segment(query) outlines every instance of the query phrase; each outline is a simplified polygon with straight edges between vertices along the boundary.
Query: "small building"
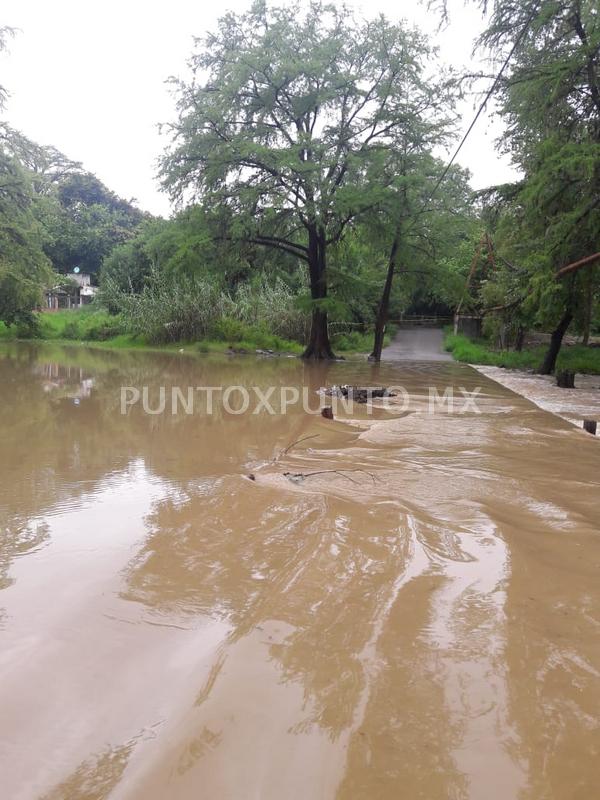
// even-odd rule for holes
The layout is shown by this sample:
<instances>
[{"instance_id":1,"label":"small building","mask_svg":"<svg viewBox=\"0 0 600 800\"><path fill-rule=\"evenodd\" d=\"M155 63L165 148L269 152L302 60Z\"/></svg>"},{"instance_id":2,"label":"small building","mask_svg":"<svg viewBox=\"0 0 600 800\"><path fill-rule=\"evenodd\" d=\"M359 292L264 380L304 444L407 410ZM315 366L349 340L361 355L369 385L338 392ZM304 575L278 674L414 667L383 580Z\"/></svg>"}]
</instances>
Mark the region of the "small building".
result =
<instances>
[{"instance_id":1,"label":"small building","mask_svg":"<svg viewBox=\"0 0 600 800\"><path fill-rule=\"evenodd\" d=\"M53 311L61 309L79 308L91 302L97 291L97 287L91 284L91 275L87 273L82 273L78 271L74 271L64 276L64 282L59 284L50 290L46 292L46 310Z\"/></svg>"}]
</instances>

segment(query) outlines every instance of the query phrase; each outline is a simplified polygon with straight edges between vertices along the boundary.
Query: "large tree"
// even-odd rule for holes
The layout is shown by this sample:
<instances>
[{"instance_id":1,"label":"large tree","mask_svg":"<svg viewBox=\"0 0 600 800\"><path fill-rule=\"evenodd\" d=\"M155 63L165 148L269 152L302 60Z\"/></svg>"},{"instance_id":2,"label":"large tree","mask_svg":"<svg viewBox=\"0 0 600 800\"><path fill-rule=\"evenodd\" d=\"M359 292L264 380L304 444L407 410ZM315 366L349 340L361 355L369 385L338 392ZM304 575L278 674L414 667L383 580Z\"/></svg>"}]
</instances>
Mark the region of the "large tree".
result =
<instances>
[{"instance_id":1,"label":"large tree","mask_svg":"<svg viewBox=\"0 0 600 800\"><path fill-rule=\"evenodd\" d=\"M386 199L377 210L376 229L388 248L387 268L376 317L373 349L370 356L371 360L380 361L395 277L398 272L408 282L414 295L426 296L430 277L439 275L436 264L441 256L448 256L447 248L458 244L462 237L467 236L473 223L469 213L471 191L468 182L468 173L456 167L448 171L444 183L439 185L433 198L433 192L443 173L444 164L430 155L427 149L440 140L442 131L434 128L425 135L426 123L420 123L409 148L406 142L396 150L394 179L389 188Z\"/></svg>"},{"instance_id":2,"label":"large tree","mask_svg":"<svg viewBox=\"0 0 600 800\"><path fill-rule=\"evenodd\" d=\"M594 275L594 264L560 282L555 279L563 266L600 250L600 17L597 0L483 0L477 4L490 14L479 44L492 49L500 61L510 54L509 66L499 87L499 110L508 128L501 144L525 174L499 219L499 242L511 262L522 267L520 278L526 312L536 323L553 328L552 342L540 371L547 373L554 370L562 339L573 319L579 318L588 329L598 283Z\"/></svg>"},{"instance_id":3,"label":"large tree","mask_svg":"<svg viewBox=\"0 0 600 800\"><path fill-rule=\"evenodd\" d=\"M67 272L77 266L93 274L98 272L103 260L118 245L129 240L145 216L131 201L124 200L110 190L94 175L86 171L81 164L70 159L53 146L41 145L4 123L0 123L0 146L20 165L29 182L34 203L33 211L44 232L44 249L58 272Z\"/></svg>"},{"instance_id":4,"label":"large tree","mask_svg":"<svg viewBox=\"0 0 600 800\"><path fill-rule=\"evenodd\" d=\"M388 178L387 157L400 133L425 111L410 95L421 87L423 64L430 52L425 38L402 24L392 24L382 17L370 22L355 20L348 8L316 2L275 8L257 1L247 14L223 16L216 32L197 44L191 63L195 75L190 82L179 82L179 120L173 127L174 142L162 161L164 185L177 199L200 198L209 206L224 204L234 211L238 223L231 235L291 254L307 265L312 307L311 334L304 357L328 358L333 356L328 334L328 250L339 242L353 219L379 203ZM441 112L427 100L427 110L432 116Z\"/></svg>"},{"instance_id":5,"label":"large tree","mask_svg":"<svg viewBox=\"0 0 600 800\"><path fill-rule=\"evenodd\" d=\"M42 289L51 283L51 266L42 249L42 234L32 212L33 199L27 177L18 162L4 151L0 144L0 321L10 325L16 323L28 323L32 321L31 311L42 302Z\"/></svg>"},{"instance_id":6,"label":"large tree","mask_svg":"<svg viewBox=\"0 0 600 800\"><path fill-rule=\"evenodd\" d=\"M42 251L42 235L32 212L33 196L27 175L0 135L0 320L9 326L16 323L32 323L32 309L42 301L42 289L51 281L50 263ZM13 33L12 29L4 27L0 29L0 51L5 49L8 39ZM0 111L3 107L6 97L6 89L0 84Z\"/></svg>"},{"instance_id":7,"label":"large tree","mask_svg":"<svg viewBox=\"0 0 600 800\"><path fill-rule=\"evenodd\" d=\"M8 26L0 26L0 53L7 49L8 41L14 34L14 29ZM0 84L0 110L2 110L4 106L8 92L4 85Z\"/></svg>"}]
</instances>

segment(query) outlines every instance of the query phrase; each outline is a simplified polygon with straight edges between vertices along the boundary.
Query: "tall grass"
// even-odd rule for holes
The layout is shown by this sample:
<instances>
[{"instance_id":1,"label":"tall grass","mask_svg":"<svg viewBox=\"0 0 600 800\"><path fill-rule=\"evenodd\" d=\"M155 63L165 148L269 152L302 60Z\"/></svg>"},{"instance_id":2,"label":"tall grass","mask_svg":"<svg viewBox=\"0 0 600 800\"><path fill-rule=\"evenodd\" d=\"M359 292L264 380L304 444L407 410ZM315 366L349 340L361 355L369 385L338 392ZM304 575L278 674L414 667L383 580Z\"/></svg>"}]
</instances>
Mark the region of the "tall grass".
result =
<instances>
[{"instance_id":1,"label":"tall grass","mask_svg":"<svg viewBox=\"0 0 600 800\"><path fill-rule=\"evenodd\" d=\"M108 282L102 289L105 302L109 297L111 306L118 309L128 332L144 337L151 343L157 344L180 341L190 341L208 336L212 326L220 319L233 311L234 305L230 298L219 290L214 283L194 277L182 277L175 281L167 277L164 272L154 270L140 294L125 292Z\"/></svg>"},{"instance_id":2,"label":"tall grass","mask_svg":"<svg viewBox=\"0 0 600 800\"><path fill-rule=\"evenodd\" d=\"M275 335L302 343L306 342L308 337L310 320L308 315L297 306L297 297L293 292L282 280L278 279L273 283L268 283L264 276L257 284L241 284L235 295L235 317L248 325L264 327Z\"/></svg>"},{"instance_id":3,"label":"tall grass","mask_svg":"<svg viewBox=\"0 0 600 800\"><path fill-rule=\"evenodd\" d=\"M527 369L536 370L540 368L546 351L546 346L542 345L519 352L506 350L502 351L492 349L488 343L483 340L473 341L461 334L447 333L445 339L445 349L450 352L457 361L478 365L489 365L512 369ZM577 372L592 374L600 374L600 348L591 348L580 345L562 346L557 363L557 369L571 369Z\"/></svg>"},{"instance_id":4,"label":"tall grass","mask_svg":"<svg viewBox=\"0 0 600 800\"><path fill-rule=\"evenodd\" d=\"M0 339L37 338L48 340L65 340L105 341L125 332L125 326L121 317L113 315L95 306L90 306L79 309L75 309L36 313L32 324L8 327L0 322Z\"/></svg>"},{"instance_id":5,"label":"tall grass","mask_svg":"<svg viewBox=\"0 0 600 800\"><path fill-rule=\"evenodd\" d=\"M217 283L206 278L178 276L174 278L155 269L140 294L127 293L108 282L103 288L102 297L112 308L117 308L128 332L143 337L153 344L214 339L236 343L246 339L266 341L269 336L285 340L304 341L306 333L306 316L295 306L296 296L281 280L269 285L263 278L257 285L242 284L233 297L219 287Z\"/></svg>"}]
</instances>

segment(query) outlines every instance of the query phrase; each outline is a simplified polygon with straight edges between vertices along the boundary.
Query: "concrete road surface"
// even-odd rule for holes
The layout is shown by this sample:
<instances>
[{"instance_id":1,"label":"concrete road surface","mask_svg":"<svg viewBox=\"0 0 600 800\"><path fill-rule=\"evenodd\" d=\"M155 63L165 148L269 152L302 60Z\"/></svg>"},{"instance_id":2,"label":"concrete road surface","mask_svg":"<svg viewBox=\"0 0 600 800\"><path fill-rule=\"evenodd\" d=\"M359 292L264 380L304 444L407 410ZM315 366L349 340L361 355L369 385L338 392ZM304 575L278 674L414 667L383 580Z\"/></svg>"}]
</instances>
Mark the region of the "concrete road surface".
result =
<instances>
[{"instance_id":1,"label":"concrete road surface","mask_svg":"<svg viewBox=\"0 0 600 800\"><path fill-rule=\"evenodd\" d=\"M443 330L439 328L429 328L419 327L412 329L405 329L398 331L392 343L382 351L382 360L387 361L452 361L452 356L443 350Z\"/></svg>"}]
</instances>

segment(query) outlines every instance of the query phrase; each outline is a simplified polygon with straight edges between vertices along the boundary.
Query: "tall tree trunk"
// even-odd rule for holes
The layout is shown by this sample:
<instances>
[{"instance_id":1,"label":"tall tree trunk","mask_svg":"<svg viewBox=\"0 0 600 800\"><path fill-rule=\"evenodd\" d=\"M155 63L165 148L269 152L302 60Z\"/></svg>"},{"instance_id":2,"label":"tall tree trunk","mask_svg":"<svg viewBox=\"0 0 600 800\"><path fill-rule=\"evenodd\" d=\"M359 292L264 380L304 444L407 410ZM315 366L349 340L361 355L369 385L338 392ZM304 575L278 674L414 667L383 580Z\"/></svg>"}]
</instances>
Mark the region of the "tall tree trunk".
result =
<instances>
[{"instance_id":1,"label":"tall tree trunk","mask_svg":"<svg viewBox=\"0 0 600 800\"><path fill-rule=\"evenodd\" d=\"M380 302L376 319L373 351L369 357L369 360L377 362L381 361L381 355L384 341L385 329L388 317L391 292L395 270L398 251L400 243L400 228L398 227L391 247L388 264L388 268L382 296Z\"/></svg>"},{"instance_id":2,"label":"tall tree trunk","mask_svg":"<svg viewBox=\"0 0 600 800\"><path fill-rule=\"evenodd\" d=\"M554 371L564 336L573 318L573 313L570 307L565 310L564 314L555 330L553 331L549 347L540 370L540 374L548 375L554 372Z\"/></svg>"},{"instance_id":3,"label":"tall tree trunk","mask_svg":"<svg viewBox=\"0 0 600 800\"><path fill-rule=\"evenodd\" d=\"M309 227L309 266L311 297L314 302L326 299L327 295L326 262L326 251L325 232L316 226ZM327 311L320 307L317 302L312 313L311 327L308 345L302 357L306 359L334 359L335 355L332 350L329 339L327 319Z\"/></svg>"},{"instance_id":4,"label":"tall tree trunk","mask_svg":"<svg viewBox=\"0 0 600 800\"><path fill-rule=\"evenodd\" d=\"M586 279L584 304L583 333L583 345L587 346L589 342L592 321L594 302L594 268L590 266Z\"/></svg>"},{"instance_id":5,"label":"tall tree trunk","mask_svg":"<svg viewBox=\"0 0 600 800\"><path fill-rule=\"evenodd\" d=\"M521 352L523 348L525 335L525 330L524 326L520 325L518 327L515 344L515 351Z\"/></svg>"}]
</instances>

